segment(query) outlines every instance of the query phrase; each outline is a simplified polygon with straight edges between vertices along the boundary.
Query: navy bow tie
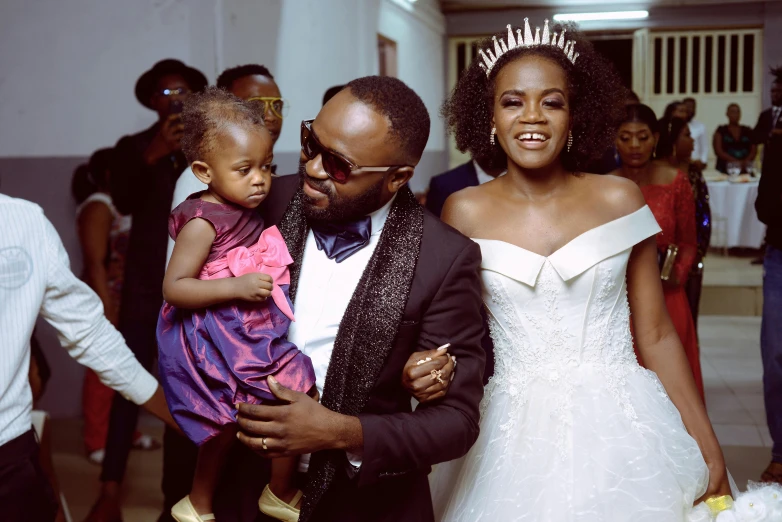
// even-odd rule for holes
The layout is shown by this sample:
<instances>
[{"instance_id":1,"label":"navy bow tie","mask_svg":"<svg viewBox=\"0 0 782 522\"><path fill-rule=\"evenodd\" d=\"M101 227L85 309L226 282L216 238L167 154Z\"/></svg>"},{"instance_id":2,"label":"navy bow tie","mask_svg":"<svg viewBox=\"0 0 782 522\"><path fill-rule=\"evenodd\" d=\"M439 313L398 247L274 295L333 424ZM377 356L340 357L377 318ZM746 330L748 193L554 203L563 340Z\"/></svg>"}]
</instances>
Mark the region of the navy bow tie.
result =
<instances>
[{"instance_id":1,"label":"navy bow tie","mask_svg":"<svg viewBox=\"0 0 782 522\"><path fill-rule=\"evenodd\" d=\"M329 259L335 259L338 264L366 246L369 242L371 234L371 218L367 216L358 220L349 222L329 222L321 221L310 223L319 250L324 251Z\"/></svg>"}]
</instances>

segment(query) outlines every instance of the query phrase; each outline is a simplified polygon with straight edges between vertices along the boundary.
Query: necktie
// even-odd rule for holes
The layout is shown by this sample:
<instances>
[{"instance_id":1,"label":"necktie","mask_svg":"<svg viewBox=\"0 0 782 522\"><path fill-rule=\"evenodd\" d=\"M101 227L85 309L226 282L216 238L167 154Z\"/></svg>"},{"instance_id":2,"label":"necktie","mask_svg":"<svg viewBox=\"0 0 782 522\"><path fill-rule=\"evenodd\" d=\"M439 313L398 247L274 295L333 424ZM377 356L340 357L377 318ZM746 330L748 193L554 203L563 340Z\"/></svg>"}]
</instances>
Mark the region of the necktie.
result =
<instances>
[{"instance_id":1,"label":"necktie","mask_svg":"<svg viewBox=\"0 0 782 522\"><path fill-rule=\"evenodd\" d=\"M772 118L772 129L774 129L779 121L780 114L782 111L782 107L773 107Z\"/></svg>"},{"instance_id":2,"label":"necktie","mask_svg":"<svg viewBox=\"0 0 782 522\"><path fill-rule=\"evenodd\" d=\"M355 221L345 222L333 222L319 221L310 223L319 250L324 251L329 259L335 259L338 264L366 246L369 242L371 234L371 218L367 216Z\"/></svg>"}]
</instances>

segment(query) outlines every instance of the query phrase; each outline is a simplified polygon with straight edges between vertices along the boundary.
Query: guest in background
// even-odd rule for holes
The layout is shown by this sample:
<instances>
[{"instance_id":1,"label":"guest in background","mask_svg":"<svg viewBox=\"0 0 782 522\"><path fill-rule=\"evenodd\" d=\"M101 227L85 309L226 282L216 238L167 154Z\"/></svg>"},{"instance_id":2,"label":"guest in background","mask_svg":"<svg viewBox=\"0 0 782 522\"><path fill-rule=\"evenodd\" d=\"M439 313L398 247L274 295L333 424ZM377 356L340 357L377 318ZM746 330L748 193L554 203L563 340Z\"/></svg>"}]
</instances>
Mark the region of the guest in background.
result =
<instances>
[{"instance_id":1,"label":"guest in background","mask_svg":"<svg viewBox=\"0 0 782 522\"><path fill-rule=\"evenodd\" d=\"M701 169L691 160L691 156L694 143L686 120L675 118L669 122L663 122L657 147L657 157L682 172L687 173L689 181L692 187L694 196L697 239L697 254L685 287L694 322L697 330L699 305L703 279L703 260L709 248L711 233L711 214L709 200L708 188Z\"/></svg>"},{"instance_id":2,"label":"guest in background","mask_svg":"<svg viewBox=\"0 0 782 522\"><path fill-rule=\"evenodd\" d=\"M755 160L758 146L754 143L754 131L749 127L740 125L741 115L741 110L738 104L732 102L728 107L726 113L729 123L718 127L713 136L713 147L717 158L716 169L723 173L727 173L727 164L733 162L741 165L742 172L746 172Z\"/></svg>"},{"instance_id":3,"label":"guest in background","mask_svg":"<svg viewBox=\"0 0 782 522\"><path fill-rule=\"evenodd\" d=\"M323 96L322 105L324 105L340 91L345 88L345 85L337 85L327 89Z\"/></svg>"},{"instance_id":4,"label":"guest in background","mask_svg":"<svg viewBox=\"0 0 782 522\"><path fill-rule=\"evenodd\" d=\"M615 145L612 145L603 155L601 159L590 164L585 171L598 174L607 174L613 172L621 166L621 161L617 152ZM629 89L626 89L624 99L624 106L641 103L638 95L633 91Z\"/></svg>"},{"instance_id":5,"label":"guest in background","mask_svg":"<svg viewBox=\"0 0 782 522\"><path fill-rule=\"evenodd\" d=\"M689 97L683 100L683 104L687 113L687 119L690 129L692 138L694 141L694 148L691 158L696 165L702 169L707 168L708 154L709 150L708 137L706 133L705 125L701 122L695 119L697 104L694 98Z\"/></svg>"},{"instance_id":6,"label":"guest in background","mask_svg":"<svg viewBox=\"0 0 782 522\"><path fill-rule=\"evenodd\" d=\"M506 167L487 164L480 165L475 159L431 178L426 201L426 208L439 217L446 199L452 194L465 188L479 185L492 180L505 173Z\"/></svg>"},{"instance_id":7,"label":"guest in background","mask_svg":"<svg viewBox=\"0 0 782 522\"><path fill-rule=\"evenodd\" d=\"M673 101L666 106L664 113L660 121L669 121L673 118L680 118L686 120L688 119L688 113L687 109L685 105L682 101Z\"/></svg>"},{"instance_id":8,"label":"guest in background","mask_svg":"<svg viewBox=\"0 0 782 522\"><path fill-rule=\"evenodd\" d=\"M158 114L158 121L147 130L121 139L115 149L115 160L110 179L110 193L118 211L134 219L129 239L119 318L119 330L140 363L149 368L157 354L156 325L162 302L162 283L164 275L167 240L167 226L175 184L186 164L181 148L182 125L180 115L183 100L190 92L202 90L208 84L203 74L177 60L169 59L159 62L141 76L135 86L136 97L141 104ZM102 485L101 494L88 519L95 522L120 520L120 485L123 479L138 417L138 407L117 395L113 402L101 479ZM190 490L196 450L185 437L168 428L164 434L163 491L165 500L164 521L173 504Z\"/></svg>"},{"instance_id":9,"label":"guest in background","mask_svg":"<svg viewBox=\"0 0 782 522\"><path fill-rule=\"evenodd\" d=\"M772 107L762 112L755 128L756 139L764 144L763 167L755 206L759 220L767 225L763 289L763 312L761 330L761 352L764 368L764 391L767 420L772 441L772 461L761 476L761 481L782 483L782 67L770 69L774 79L771 89Z\"/></svg>"},{"instance_id":10,"label":"guest in background","mask_svg":"<svg viewBox=\"0 0 782 522\"><path fill-rule=\"evenodd\" d=\"M225 70L217 79L217 87L225 89L243 100L252 100L264 115L264 123L272 138L274 144L280 135L284 117L287 111L287 102L282 98L279 88L270 72L265 66L256 64L248 64ZM188 166L177 181L172 202L171 211L193 194L207 189L206 185L199 181ZM170 259L174 245L173 239L168 238L167 259ZM274 175L276 171L276 165L272 165Z\"/></svg>"},{"instance_id":11,"label":"guest in background","mask_svg":"<svg viewBox=\"0 0 782 522\"><path fill-rule=\"evenodd\" d=\"M654 151L660 136L656 117L652 109L645 105L637 104L626 107L626 117L619 130L616 144L622 161L622 167L614 173L637 183L662 230L656 237L660 258L665 261L669 247L675 246L678 250L669 279L663 282L664 295L669 314L686 352L694 377L702 398L704 394L696 330L685 290L686 283L697 255L697 237L695 221L695 206L690 183L686 174L667 164L652 161Z\"/></svg>"},{"instance_id":12,"label":"guest in background","mask_svg":"<svg viewBox=\"0 0 782 522\"><path fill-rule=\"evenodd\" d=\"M82 278L101 299L106 316L115 328L118 324L121 294L128 240L132 219L118 212L109 194L109 182L113 159L113 149L101 149L93 154L88 165L81 166L76 170L72 182L72 193L78 205L77 214L77 228L84 264ZM83 436L88 459L95 464L101 464L104 456L110 414L114 391L101 383L98 375L88 369L85 374L82 393L83 425ZM133 447L140 449L157 449L161 444L149 436L136 432L133 439Z\"/></svg>"},{"instance_id":13,"label":"guest in background","mask_svg":"<svg viewBox=\"0 0 782 522\"><path fill-rule=\"evenodd\" d=\"M225 70L217 79L217 87L225 89L241 99L253 102L263 111L265 125L275 144L279 138L283 122L288 108L287 103L281 96L280 90L268 68L262 65L254 64L249 64Z\"/></svg>"},{"instance_id":14,"label":"guest in background","mask_svg":"<svg viewBox=\"0 0 782 522\"><path fill-rule=\"evenodd\" d=\"M142 404L157 416L173 425L163 394L156 381L135 358L119 334L104 315L101 299L71 272L67 253L55 229L37 205L0 194L0 222L3 232L0 236L0 272L3 276L0 286L0 331L3 337L2 356L0 362L0 426L0 518L5 522L51 521L55 519L58 503L48 478L40 466L38 446L32 427L33 398L28 371L31 354L31 335L39 314L57 330L62 345L77 362L93 369L101 378L102 382L137 404Z\"/></svg>"}]
</instances>

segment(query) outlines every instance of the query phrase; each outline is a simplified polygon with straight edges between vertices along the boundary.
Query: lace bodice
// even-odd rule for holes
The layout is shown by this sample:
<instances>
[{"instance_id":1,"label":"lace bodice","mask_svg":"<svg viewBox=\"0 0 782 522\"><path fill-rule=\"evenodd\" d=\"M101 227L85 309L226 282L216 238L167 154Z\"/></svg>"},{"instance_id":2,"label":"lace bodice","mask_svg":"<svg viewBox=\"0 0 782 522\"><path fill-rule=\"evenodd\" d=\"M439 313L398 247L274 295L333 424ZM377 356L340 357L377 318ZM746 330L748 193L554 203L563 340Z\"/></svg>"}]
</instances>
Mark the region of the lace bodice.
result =
<instances>
[{"instance_id":1,"label":"lace bodice","mask_svg":"<svg viewBox=\"0 0 782 522\"><path fill-rule=\"evenodd\" d=\"M535 379L544 379L562 386L563 400L567 401L567 389L578 377L579 368L588 365L599 368L605 373L606 385L621 400L620 386L623 373L637 367L630 330L625 277L630 254L634 245L660 231L651 210L646 206L634 213L587 231L547 258L503 241L476 239L482 250L482 277L484 285L484 299L495 349L495 373L488 387L484 404L498 390L524 401L526 384Z\"/></svg>"}]
</instances>

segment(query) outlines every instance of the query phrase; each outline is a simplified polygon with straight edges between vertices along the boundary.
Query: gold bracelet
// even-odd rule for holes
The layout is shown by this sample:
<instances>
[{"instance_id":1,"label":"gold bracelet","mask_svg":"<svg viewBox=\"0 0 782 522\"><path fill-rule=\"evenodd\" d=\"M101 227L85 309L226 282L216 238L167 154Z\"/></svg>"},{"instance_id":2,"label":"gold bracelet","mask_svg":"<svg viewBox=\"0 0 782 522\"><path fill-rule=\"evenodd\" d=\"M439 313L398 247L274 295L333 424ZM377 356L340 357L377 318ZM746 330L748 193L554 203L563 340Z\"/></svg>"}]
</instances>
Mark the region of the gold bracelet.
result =
<instances>
[{"instance_id":1,"label":"gold bracelet","mask_svg":"<svg viewBox=\"0 0 782 522\"><path fill-rule=\"evenodd\" d=\"M717 497L710 497L704 501L711 511L712 515L716 516L719 513L731 509L733 506L733 498L729 495L724 495Z\"/></svg>"}]
</instances>

